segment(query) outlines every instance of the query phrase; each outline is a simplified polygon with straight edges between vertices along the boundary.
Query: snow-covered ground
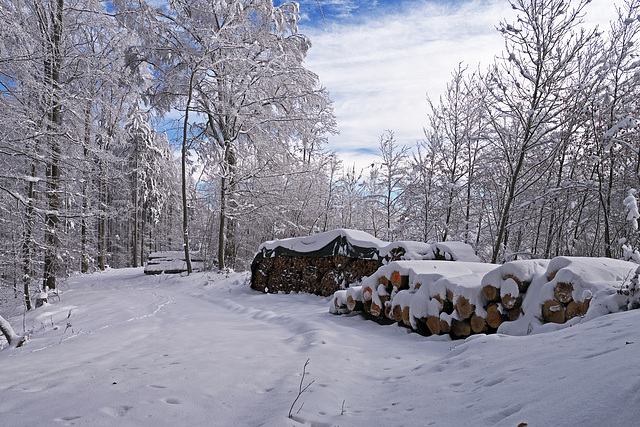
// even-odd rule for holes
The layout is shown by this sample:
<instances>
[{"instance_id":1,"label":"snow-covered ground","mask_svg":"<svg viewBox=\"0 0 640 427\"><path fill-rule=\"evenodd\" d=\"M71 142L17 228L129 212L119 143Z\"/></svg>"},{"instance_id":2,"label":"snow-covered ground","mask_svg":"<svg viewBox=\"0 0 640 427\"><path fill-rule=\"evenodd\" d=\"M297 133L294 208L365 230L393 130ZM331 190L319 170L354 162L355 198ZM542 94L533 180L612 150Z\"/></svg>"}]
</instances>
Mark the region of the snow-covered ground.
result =
<instances>
[{"instance_id":1,"label":"snow-covered ground","mask_svg":"<svg viewBox=\"0 0 640 427\"><path fill-rule=\"evenodd\" d=\"M525 336L477 335L460 342L441 337L422 337L398 326L382 326L357 316L335 316L328 313L329 299L305 294L277 295L254 292L248 287L246 274L197 273L189 277L163 275L145 276L141 267L73 277L61 286L61 299L27 314L25 323L33 332L26 347L0 349L0 426L92 425L153 426L468 426L499 425L633 426L640 420L640 310L607 315L554 332ZM309 359L303 386L313 382L296 403L291 420L287 415L298 393L304 364ZM17 332L22 332L22 317L9 319Z\"/></svg>"}]
</instances>

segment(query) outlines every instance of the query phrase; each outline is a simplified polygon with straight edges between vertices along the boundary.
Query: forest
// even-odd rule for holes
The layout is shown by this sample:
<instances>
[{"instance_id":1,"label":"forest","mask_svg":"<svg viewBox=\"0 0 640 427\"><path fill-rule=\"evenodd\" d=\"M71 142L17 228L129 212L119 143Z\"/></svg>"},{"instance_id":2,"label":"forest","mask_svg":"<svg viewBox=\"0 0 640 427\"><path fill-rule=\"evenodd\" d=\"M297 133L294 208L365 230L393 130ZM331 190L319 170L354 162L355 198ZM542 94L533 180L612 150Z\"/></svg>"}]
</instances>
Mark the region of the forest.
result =
<instances>
[{"instance_id":1,"label":"forest","mask_svg":"<svg viewBox=\"0 0 640 427\"><path fill-rule=\"evenodd\" d=\"M617 20L607 28L587 28L582 20L590 0L504 0L518 15L516 22L496 21L496 29L504 36L504 50L496 53L491 66L478 69L462 64L454 70L443 94L424 103L424 135L416 135L416 146L399 145L392 130L381 129L378 141L379 161L360 171L326 148L327 137L338 132L329 92L303 62L312 41L298 30L299 8L295 1L276 4L271 0L172 0L165 3L140 0L0 0L0 308L17 298L30 310L35 291L57 288L56 281L78 272L141 266L152 251L173 250L197 251L210 269L246 270L261 242L343 228L360 229L387 241L412 240L426 242L462 241L472 246L482 260L498 263L523 258L549 258L560 255L640 259L636 191L640 186L639 92L640 64L637 45L640 28L640 0L621 0Z\"/></svg>"}]
</instances>

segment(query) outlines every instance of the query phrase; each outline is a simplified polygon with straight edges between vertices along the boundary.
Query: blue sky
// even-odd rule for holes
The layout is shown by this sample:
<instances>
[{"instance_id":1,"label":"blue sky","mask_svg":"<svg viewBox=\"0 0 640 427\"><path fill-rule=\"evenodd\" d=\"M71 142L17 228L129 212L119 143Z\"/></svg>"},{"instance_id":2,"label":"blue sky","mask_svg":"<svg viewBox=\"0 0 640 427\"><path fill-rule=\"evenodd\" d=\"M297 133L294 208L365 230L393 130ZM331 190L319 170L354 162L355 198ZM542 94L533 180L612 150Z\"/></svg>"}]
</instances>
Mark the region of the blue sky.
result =
<instances>
[{"instance_id":1,"label":"blue sky","mask_svg":"<svg viewBox=\"0 0 640 427\"><path fill-rule=\"evenodd\" d=\"M377 160L378 137L386 130L393 130L400 144L412 146L423 137L422 129L426 123L427 95L436 102L444 90L453 70L460 62L468 66L470 70L485 69L503 49L503 40L495 28L500 21L512 18L512 11L507 0L376 0L367 1L347 0L319 0L324 16L324 21L317 0L297 0L300 4L300 31L310 37L313 44L306 61L306 66L319 75L321 83L327 87L333 100L340 134L330 138L329 148L337 152L346 166L362 168ZM587 21L590 25L599 22L602 26L616 15L612 0L593 0L587 10Z\"/></svg>"}]
</instances>

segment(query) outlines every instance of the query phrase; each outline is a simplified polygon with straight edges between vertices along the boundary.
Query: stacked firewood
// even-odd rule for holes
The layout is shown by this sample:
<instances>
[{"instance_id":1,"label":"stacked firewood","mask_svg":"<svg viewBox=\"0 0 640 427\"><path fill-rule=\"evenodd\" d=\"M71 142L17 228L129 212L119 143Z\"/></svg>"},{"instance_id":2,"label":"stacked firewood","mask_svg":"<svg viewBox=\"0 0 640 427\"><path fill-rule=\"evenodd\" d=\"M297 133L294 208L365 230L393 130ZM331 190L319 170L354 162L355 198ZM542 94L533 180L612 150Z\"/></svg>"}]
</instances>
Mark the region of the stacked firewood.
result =
<instances>
[{"instance_id":1,"label":"stacked firewood","mask_svg":"<svg viewBox=\"0 0 640 427\"><path fill-rule=\"evenodd\" d=\"M636 265L623 261L604 258L580 258L558 257L551 260L527 260L513 261L499 266L479 263L447 263L445 267L438 261L403 261L390 263L382 267L372 276L364 280L363 284L334 297L332 312L341 314L360 310L366 317L381 323L397 323L424 335L439 335L448 334L453 338L464 338L474 334L496 332L500 326L503 332L516 325L526 325L529 329L532 324L552 323L564 323L576 317L584 317L589 309L595 305L598 313L591 313L592 317L610 312L639 307L640 303L630 303L631 287L640 281Z\"/></svg>"},{"instance_id":2,"label":"stacked firewood","mask_svg":"<svg viewBox=\"0 0 640 427\"><path fill-rule=\"evenodd\" d=\"M577 316L583 316L587 313L591 300L591 296L587 297L581 302L575 301L572 295L574 286L570 283L558 282L554 287L554 298L544 302L542 306L542 314L545 322L559 323L563 323Z\"/></svg>"},{"instance_id":3,"label":"stacked firewood","mask_svg":"<svg viewBox=\"0 0 640 427\"><path fill-rule=\"evenodd\" d=\"M398 323L426 336L448 334L454 338L464 338L474 334L495 332L503 322L516 320L523 315L523 301L531 281L545 272L548 261L516 261L499 266L479 263L453 263L444 268L437 261L397 262L381 268L373 277L366 279L362 286L353 289L351 299L363 304L347 304L346 294L341 298L334 298L335 313L343 313L361 309L365 316L381 323Z\"/></svg>"},{"instance_id":4,"label":"stacked firewood","mask_svg":"<svg viewBox=\"0 0 640 427\"><path fill-rule=\"evenodd\" d=\"M450 334L454 337L459 338L468 336L472 333L489 332L486 318L476 313L476 302L480 294L479 275L473 278L479 284L470 287L465 285L455 285L455 281L449 281L445 287L437 286L424 286L418 281L410 282L410 276L394 269L388 274L378 274L376 278L370 278L360 287L352 288L358 294L348 297L341 303L345 296L336 296L332 302L335 309L331 311L335 313L352 311L351 307L359 308L361 305L349 304L349 298L355 301L362 301L361 309L366 317L384 324L396 322L401 325L410 328L423 335L442 334Z\"/></svg>"},{"instance_id":5,"label":"stacked firewood","mask_svg":"<svg viewBox=\"0 0 640 427\"><path fill-rule=\"evenodd\" d=\"M263 292L275 293L282 292L288 293L293 292L302 292L325 296L330 296L338 290L359 281L364 277L372 275L382 265L382 260L362 259L352 258L341 255L324 257L284 256L262 259L254 273L252 283L252 288Z\"/></svg>"},{"instance_id":6,"label":"stacked firewood","mask_svg":"<svg viewBox=\"0 0 640 427\"><path fill-rule=\"evenodd\" d=\"M624 284L630 281L637 266L630 262L606 258L558 257L551 261L546 276L546 282L541 289L542 316L545 322L562 324L576 317L585 316L593 302L594 295L598 294L604 299L608 295L617 294ZM607 311L623 309L621 305L615 300L605 304Z\"/></svg>"}]
</instances>

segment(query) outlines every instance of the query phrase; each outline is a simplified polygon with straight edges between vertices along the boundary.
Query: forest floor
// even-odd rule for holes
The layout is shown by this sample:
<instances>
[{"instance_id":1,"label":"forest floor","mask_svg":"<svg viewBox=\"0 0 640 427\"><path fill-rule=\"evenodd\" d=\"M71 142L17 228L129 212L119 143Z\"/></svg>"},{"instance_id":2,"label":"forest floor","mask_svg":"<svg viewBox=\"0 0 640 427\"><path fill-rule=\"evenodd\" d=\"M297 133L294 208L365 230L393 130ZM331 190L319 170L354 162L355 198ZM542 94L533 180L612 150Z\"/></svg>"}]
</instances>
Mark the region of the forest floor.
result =
<instances>
[{"instance_id":1,"label":"forest floor","mask_svg":"<svg viewBox=\"0 0 640 427\"><path fill-rule=\"evenodd\" d=\"M145 276L140 267L71 277L60 286L61 296L22 317L9 318L17 332L32 331L26 347L0 349L0 426L104 425L135 426L430 426L519 426L561 426L637 425L640 414L640 310L608 315L555 332L525 336L479 335L455 342L446 337L423 337L397 325L382 326L358 316L333 316L328 311L329 298L303 294L263 294L249 289L247 273ZM310 386L300 395L289 418L290 409L301 387Z\"/></svg>"}]
</instances>

